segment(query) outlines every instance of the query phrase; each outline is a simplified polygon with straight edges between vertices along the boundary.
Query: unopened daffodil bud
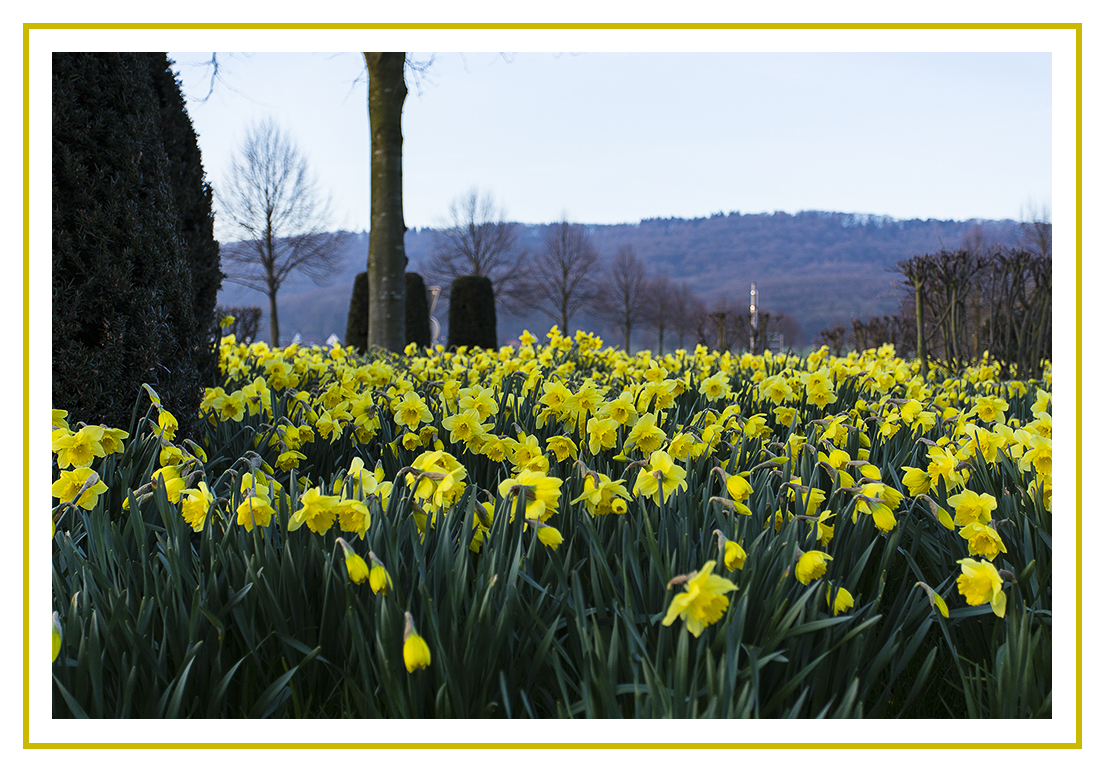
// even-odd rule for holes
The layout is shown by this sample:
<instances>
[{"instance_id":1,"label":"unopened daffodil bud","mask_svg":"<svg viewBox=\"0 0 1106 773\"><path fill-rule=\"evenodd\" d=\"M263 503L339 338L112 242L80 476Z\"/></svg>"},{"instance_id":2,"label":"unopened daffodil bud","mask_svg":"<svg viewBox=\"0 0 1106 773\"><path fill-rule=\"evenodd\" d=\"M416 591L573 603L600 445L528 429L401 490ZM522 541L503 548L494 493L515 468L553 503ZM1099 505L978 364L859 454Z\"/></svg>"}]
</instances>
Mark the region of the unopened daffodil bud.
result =
<instances>
[{"instance_id":1,"label":"unopened daffodil bud","mask_svg":"<svg viewBox=\"0 0 1106 773\"><path fill-rule=\"evenodd\" d=\"M344 553L346 566L350 580L356 584L360 584L369 578L370 574L368 566L362 557L356 554L348 543L343 538L339 538L335 541L342 547Z\"/></svg>"},{"instance_id":2,"label":"unopened daffodil bud","mask_svg":"<svg viewBox=\"0 0 1106 773\"><path fill-rule=\"evenodd\" d=\"M55 661L60 653L62 641L62 629L59 614L55 611L52 618L52 661Z\"/></svg>"},{"instance_id":3,"label":"unopened daffodil bud","mask_svg":"<svg viewBox=\"0 0 1106 773\"><path fill-rule=\"evenodd\" d=\"M382 563L371 550L369 556L372 566L369 575L370 586L374 594L379 593L386 594L394 587L390 576Z\"/></svg>"},{"instance_id":4,"label":"unopened daffodil bud","mask_svg":"<svg viewBox=\"0 0 1106 773\"><path fill-rule=\"evenodd\" d=\"M917 582L914 587L921 587L927 594L931 607L937 610L943 616L949 618L949 613L947 605L943 598L929 586L922 582Z\"/></svg>"},{"instance_id":5,"label":"unopened daffodil bud","mask_svg":"<svg viewBox=\"0 0 1106 773\"><path fill-rule=\"evenodd\" d=\"M722 555L723 561L728 570L742 569L747 556L746 552L739 543L727 539L721 530L717 529L712 533L717 536L719 551Z\"/></svg>"},{"instance_id":6,"label":"unopened daffodil bud","mask_svg":"<svg viewBox=\"0 0 1106 773\"><path fill-rule=\"evenodd\" d=\"M405 623L403 654L406 669L411 673L419 669L423 669L429 666L431 659L429 648L425 640L416 632L413 617L408 610L405 614L406 625Z\"/></svg>"}]
</instances>

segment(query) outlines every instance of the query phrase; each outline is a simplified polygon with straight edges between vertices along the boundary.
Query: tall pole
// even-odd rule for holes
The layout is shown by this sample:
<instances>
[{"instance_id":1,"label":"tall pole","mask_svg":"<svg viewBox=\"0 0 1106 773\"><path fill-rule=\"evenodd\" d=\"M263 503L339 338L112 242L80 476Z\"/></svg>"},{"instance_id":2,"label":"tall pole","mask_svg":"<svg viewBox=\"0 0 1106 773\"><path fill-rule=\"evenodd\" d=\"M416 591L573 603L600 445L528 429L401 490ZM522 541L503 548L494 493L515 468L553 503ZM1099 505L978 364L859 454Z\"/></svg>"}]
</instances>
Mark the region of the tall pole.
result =
<instances>
[{"instance_id":1,"label":"tall pole","mask_svg":"<svg viewBox=\"0 0 1106 773\"><path fill-rule=\"evenodd\" d=\"M755 353L758 323L758 293L756 283L752 281L750 295L750 352Z\"/></svg>"}]
</instances>

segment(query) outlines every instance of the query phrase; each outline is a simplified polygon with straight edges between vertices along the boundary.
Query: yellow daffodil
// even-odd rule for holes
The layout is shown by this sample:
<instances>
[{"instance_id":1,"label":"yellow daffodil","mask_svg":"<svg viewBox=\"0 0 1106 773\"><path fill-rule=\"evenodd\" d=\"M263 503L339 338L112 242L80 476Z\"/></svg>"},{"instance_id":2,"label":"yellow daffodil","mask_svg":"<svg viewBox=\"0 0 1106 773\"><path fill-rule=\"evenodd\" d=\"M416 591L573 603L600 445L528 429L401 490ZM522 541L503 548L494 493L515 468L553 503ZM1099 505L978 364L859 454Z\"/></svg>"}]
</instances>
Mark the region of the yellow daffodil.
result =
<instances>
[{"instance_id":1,"label":"yellow daffodil","mask_svg":"<svg viewBox=\"0 0 1106 773\"><path fill-rule=\"evenodd\" d=\"M724 563L727 569L732 571L742 569L746 560L747 556L746 552L739 543L731 540L727 540L724 545Z\"/></svg>"},{"instance_id":2,"label":"yellow daffodil","mask_svg":"<svg viewBox=\"0 0 1106 773\"><path fill-rule=\"evenodd\" d=\"M61 470L59 479L52 484L51 495L64 503L72 503L83 509L92 510L96 506L99 496L108 491L108 486L101 481L98 474L88 467L78 467L72 470Z\"/></svg>"},{"instance_id":3,"label":"yellow daffodil","mask_svg":"<svg viewBox=\"0 0 1106 773\"><path fill-rule=\"evenodd\" d=\"M406 427L410 430L415 430L420 424L432 422L433 417L423 398L415 392L408 392L403 395L395 409L393 418L397 425Z\"/></svg>"},{"instance_id":4,"label":"yellow daffodil","mask_svg":"<svg viewBox=\"0 0 1106 773\"><path fill-rule=\"evenodd\" d=\"M52 444L52 451L57 454L57 461L59 469L64 469L70 467L88 467L96 458L105 456L106 452L101 442L104 434L104 427L90 425L81 428L78 432L73 433L63 428L54 433Z\"/></svg>"},{"instance_id":5,"label":"yellow daffodil","mask_svg":"<svg viewBox=\"0 0 1106 773\"><path fill-rule=\"evenodd\" d=\"M569 437L563 436L554 436L547 439L546 444L547 452L554 454L559 462L563 462L570 458L575 459L578 454L578 449L576 445Z\"/></svg>"},{"instance_id":6,"label":"yellow daffodil","mask_svg":"<svg viewBox=\"0 0 1106 773\"><path fill-rule=\"evenodd\" d=\"M548 520L558 509L561 492L562 479L545 475L541 472L524 470L515 477L507 479L500 483L499 494L507 501L513 502L520 496L525 497L525 517L542 522ZM514 505L510 508L512 521L514 516Z\"/></svg>"},{"instance_id":7,"label":"yellow daffodil","mask_svg":"<svg viewBox=\"0 0 1106 773\"><path fill-rule=\"evenodd\" d=\"M997 505L997 500L991 495L986 493L980 494L965 488L961 493L948 498L948 504L955 507L955 519L957 524L962 527L974 522L988 524L991 520L991 513Z\"/></svg>"},{"instance_id":8,"label":"yellow daffodil","mask_svg":"<svg viewBox=\"0 0 1106 773\"><path fill-rule=\"evenodd\" d=\"M535 527L537 531L537 535L540 542L553 550L557 549L563 541L563 536L559 530L555 528L537 521L527 519L528 524Z\"/></svg>"},{"instance_id":9,"label":"yellow daffodil","mask_svg":"<svg viewBox=\"0 0 1106 773\"><path fill-rule=\"evenodd\" d=\"M590 472L584 476L583 493L569 504L574 504L583 501L588 512L592 515L604 515L615 511L620 501L625 506L625 499L630 498L630 492L624 487L622 478L613 482L606 474Z\"/></svg>"},{"instance_id":10,"label":"yellow daffodil","mask_svg":"<svg viewBox=\"0 0 1106 773\"><path fill-rule=\"evenodd\" d=\"M685 592L677 594L673 599L661 625L670 626L677 617L685 621L688 631L698 639L706 627L720 620L729 605L729 600L724 594L737 590L737 586L729 580L713 574L716 561L707 561L699 572L686 581Z\"/></svg>"},{"instance_id":11,"label":"yellow daffodil","mask_svg":"<svg viewBox=\"0 0 1106 773\"><path fill-rule=\"evenodd\" d=\"M657 426L658 418L656 413L645 413L640 416L629 433L625 444L627 448L635 448L643 453L651 453L657 450L666 439L664 431Z\"/></svg>"},{"instance_id":12,"label":"yellow daffodil","mask_svg":"<svg viewBox=\"0 0 1106 773\"><path fill-rule=\"evenodd\" d=\"M252 531L255 525L264 527L270 524L272 516L275 512L268 497L260 494L245 498L239 505L236 511L237 515L237 523L245 527L247 531Z\"/></svg>"},{"instance_id":13,"label":"yellow daffodil","mask_svg":"<svg viewBox=\"0 0 1106 773\"><path fill-rule=\"evenodd\" d=\"M318 534L326 532L334 523L338 516L338 506L341 498L336 495L325 495L321 493L320 487L316 486L303 492L300 497L301 507L290 518L288 524L288 531L294 531L306 524L310 530Z\"/></svg>"},{"instance_id":14,"label":"yellow daffodil","mask_svg":"<svg viewBox=\"0 0 1106 773\"><path fill-rule=\"evenodd\" d=\"M1005 615L1006 597L1002 588L1003 582L996 568L988 560L978 561L966 558L957 561L961 566L962 573L957 577L957 587L969 605L976 606L989 603L995 615L1001 618Z\"/></svg>"},{"instance_id":15,"label":"yellow daffodil","mask_svg":"<svg viewBox=\"0 0 1106 773\"><path fill-rule=\"evenodd\" d=\"M832 556L824 552L818 551L806 551L800 556L795 569L795 576L798 581L805 585L824 575L827 569L827 562L832 560Z\"/></svg>"},{"instance_id":16,"label":"yellow daffodil","mask_svg":"<svg viewBox=\"0 0 1106 773\"><path fill-rule=\"evenodd\" d=\"M969 554L973 556L984 556L989 560L993 561L1000 552L1006 553L1006 548L998 532L990 526L979 522L974 521L966 524L959 532L960 536L968 541Z\"/></svg>"},{"instance_id":17,"label":"yellow daffodil","mask_svg":"<svg viewBox=\"0 0 1106 773\"><path fill-rule=\"evenodd\" d=\"M850 609L854 606L854 598L848 590L831 586L827 586L826 601L827 605L831 607L835 616Z\"/></svg>"},{"instance_id":18,"label":"yellow daffodil","mask_svg":"<svg viewBox=\"0 0 1106 773\"><path fill-rule=\"evenodd\" d=\"M654 451L650 457L648 466L640 469L633 488L634 495L650 497L658 504L665 503L674 492L687 489L686 476L686 470L675 464L670 456L665 451Z\"/></svg>"},{"instance_id":19,"label":"yellow daffodil","mask_svg":"<svg viewBox=\"0 0 1106 773\"><path fill-rule=\"evenodd\" d=\"M166 409L162 408L159 411L158 424L164 438L168 440L173 440L178 429L179 425L175 416Z\"/></svg>"},{"instance_id":20,"label":"yellow daffodil","mask_svg":"<svg viewBox=\"0 0 1106 773\"><path fill-rule=\"evenodd\" d=\"M829 523L829 519L833 518L835 514L829 511L824 511L818 515L816 523L811 525L811 530L817 529L817 539L821 546L826 547L834 535L834 525Z\"/></svg>"},{"instance_id":21,"label":"yellow daffodil","mask_svg":"<svg viewBox=\"0 0 1106 773\"><path fill-rule=\"evenodd\" d=\"M197 488L187 488L182 491L181 509L183 518L192 528L196 532L202 531L210 508L215 499L205 482L199 481Z\"/></svg>"}]
</instances>

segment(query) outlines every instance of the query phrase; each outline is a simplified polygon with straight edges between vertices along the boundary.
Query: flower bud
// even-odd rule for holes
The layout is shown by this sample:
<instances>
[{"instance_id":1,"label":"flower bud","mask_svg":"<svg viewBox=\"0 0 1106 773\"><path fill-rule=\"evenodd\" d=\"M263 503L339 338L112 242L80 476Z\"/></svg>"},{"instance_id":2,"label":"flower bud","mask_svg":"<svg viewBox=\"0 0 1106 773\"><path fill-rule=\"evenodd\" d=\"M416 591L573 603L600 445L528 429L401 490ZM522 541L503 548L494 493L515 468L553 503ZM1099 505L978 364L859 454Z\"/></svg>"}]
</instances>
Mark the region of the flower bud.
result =
<instances>
[{"instance_id":1,"label":"flower bud","mask_svg":"<svg viewBox=\"0 0 1106 773\"><path fill-rule=\"evenodd\" d=\"M52 620L52 661L55 661L60 653L62 641L62 629L59 614L54 610Z\"/></svg>"},{"instance_id":2,"label":"flower bud","mask_svg":"<svg viewBox=\"0 0 1106 773\"><path fill-rule=\"evenodd\" d=\"M429 666L431 659L429 648L425 640L416 632L413 617L410 612L405 611L405 624L403 654L406 669L411 673L419 669L423 669Z\"/></svg>"},{"instance_id":3,"label":"flower bud","mask_svg":"<svg viewBox=\"0 0 1106 773\"><path fill-rule=\"evenodd\" d=\"M369 575L370 586L374 594L379 593L387 594L394 586L391 577L381 562L371 550L369 556L372 566Z\"/></svg>"},{"instance_id":4,"label":"flower bud","mask_svg":"<svg viewBox=\"0 0 1106 773\"><path fill-rule=\"evenodd\" d=\"M350 580L356 584L362 584L370 575L369 569L365 561L359 555L358 556L344 539L340 538L336 540L341 546L345 556L345 561L347 570Z\"/></svg>"}]
</instances>

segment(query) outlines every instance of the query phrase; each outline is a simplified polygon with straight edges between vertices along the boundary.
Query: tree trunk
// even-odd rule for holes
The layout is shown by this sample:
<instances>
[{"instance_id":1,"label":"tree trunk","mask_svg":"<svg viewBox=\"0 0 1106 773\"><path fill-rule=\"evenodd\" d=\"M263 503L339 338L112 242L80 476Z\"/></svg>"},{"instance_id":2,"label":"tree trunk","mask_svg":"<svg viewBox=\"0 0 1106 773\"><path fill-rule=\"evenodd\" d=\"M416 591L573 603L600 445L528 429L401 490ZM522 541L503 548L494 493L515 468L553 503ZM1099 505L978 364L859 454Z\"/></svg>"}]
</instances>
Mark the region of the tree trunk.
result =
<instances>
[{"instance_id":1,"label":"tree trunk","mask_svg":"<svg viewBox=\"0 0 1106 773\"><path fill-rule=\"evenodd\" d=\"M405 347L406 269L407 261L404 249L404 225L402 207L402 142L401 121L402 109L407 91L404 79L405 53L364 52L368 76L368 105L371 140L371 219L367 267L368 277L368 347L378 346L399 353Z\"/></svg>"},{"instance_id":2,"label":"tree trunk","mask_svg":"<svg viewBox=\"0 0 1106 773\"><path fill-rule=\"evenodd\" d=\"M922 280L917 277L914 281L915 295L915 312L917 343L917 356L920 362L921 375L924 382L928 379L928 361L926 347L924 324L924 311L923 304L924 300Z\"/></svg>"},{"instance_id":3,"label":"tree trunk","mask_svg":"<svg viewBox=\"0 0 1106 773\"><path fill-rule=\"evenodd\" d=\"M279 324L277 308L276 292L272 290L269 294L270 308L270 347L275 348L280 347L279 328Z\"/></svg>"}]
</instances>

